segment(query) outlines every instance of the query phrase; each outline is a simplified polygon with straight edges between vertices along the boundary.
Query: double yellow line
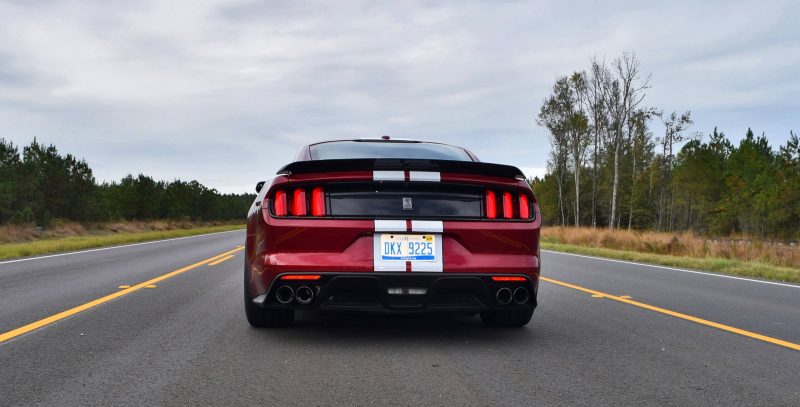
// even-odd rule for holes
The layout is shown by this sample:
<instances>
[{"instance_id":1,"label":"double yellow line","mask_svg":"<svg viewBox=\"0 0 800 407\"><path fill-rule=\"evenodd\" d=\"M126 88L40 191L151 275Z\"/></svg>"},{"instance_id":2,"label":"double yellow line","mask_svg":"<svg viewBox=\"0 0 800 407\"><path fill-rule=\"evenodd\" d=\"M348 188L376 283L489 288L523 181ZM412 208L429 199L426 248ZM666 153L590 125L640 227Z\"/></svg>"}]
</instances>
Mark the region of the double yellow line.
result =
<instances>
[{"instance_id":1,"label":"double yellow line","mask_svg":"<svg viewBox=\"0 0 800 407\"><path fill-rule=\"evenodd\" d=\"M48 317L26 325L16 329L0 334L0 344L16 337L35 330L84 311L88 310L97 306L147 287L203 265L213 262L219 259L229 256L243 249L243 247L237 247L237 248L182 268L121 290L108 295Z\"/></svg>"},{"instance_id":2,"label":"double yellow line","mask_svg":"<svg viewBox=\"0 0 800 407\"><path fill-rule=\"evenodd\" d=\"M791 349L800 351L800 344L790 342L774 338L753 332L718 323L689 315L643 303L631 299L627 296L617 296L545 277L540 277L540 280L587 293L595 297L601 297L657 312L693 322L725 331L755 339L781 346Z\"/></svg>"}]
</instances>

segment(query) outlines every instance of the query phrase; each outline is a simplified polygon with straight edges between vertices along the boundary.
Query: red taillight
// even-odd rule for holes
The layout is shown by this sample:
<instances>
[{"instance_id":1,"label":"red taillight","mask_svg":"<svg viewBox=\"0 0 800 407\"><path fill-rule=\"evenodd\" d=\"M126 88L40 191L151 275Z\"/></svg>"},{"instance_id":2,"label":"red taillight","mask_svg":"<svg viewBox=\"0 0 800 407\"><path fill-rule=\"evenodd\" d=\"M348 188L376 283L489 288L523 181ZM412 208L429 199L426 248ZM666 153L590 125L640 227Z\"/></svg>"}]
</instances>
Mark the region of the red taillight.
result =
<instances>
[{"instance_id":1,"label":"red taillight","mask_svg":"<svg viewBox=\"0 0 800 407\"><path fill-rule=\"evenodd\" d=\"M528 197L522 192L519 196L519 211L521 219L530 219L530 207Z\"/></svg>"},{"instance_id":2,"label":"red taillight","mask_svg":"<svg viewBox=\"0 0 800 407\"><path fill-rule=\"evenodd\" d=\"M497 216L497 207L496 196L493 191L487 190L486 193L486 214L487 218L491 219L495 219Z\"/></svg>"},{"instance_id":3,"label":"red taillight","mask_svg":"<svg viewBox=\"0 0 800 407\"><path fill-rule=\"evenodd\" d=\"M512 219L514 214L512 196L510 192L504 192L502 196L503 196L503 217L506 219Z\"/></svg>"},{"instance_id":4,"label":"red taillight","mask_svg":"<svg viewBox=\"0 0 800 407\"><path fill-rule=\"evenodd\" d=\"M294 190L292 204L292 209L291 211L293 216L305 216L307 213L307 205L305 195L305 189L299 188Z\"/></svg>"},{"instance_id":5,"label":"red taillight","mask_svg":"<svg viewBox=\"0 0 800 407\"><path fill-rule=\"evenodd\" d=\"M288 211L287 195L285 191L280 190L276 191L274 201L274 208L276 216L286 216Z\"/></svg>"},{"instance_id":6,"label":"red taillight","mask_svg":"<svg viewBox=\"0 0 800 407\"><path fill-rule=\"evenodd\" d=\"M528 280L524 277L523 277L501 276L495 276L491 277L493 281L498 282L525 282Z\"/></svg>"},{"instance_id":7,"label":"red taillight","mask_svg":"<svg viewBox=\"0 0 800 407\"><path fill-rule=\"evenodd\" d=\"M285 275L281 277L281 280L304 281L315 281L320 279L322 275L308 275L302 274L300 275Z\"/></svg>"},{"instance_id":8,"label":"red taillight","mask_svg":"<svg viewBox=\"0 0 800 407\"><path fill-rule=\"evenodd\" d=\"M312 190L311 215L316 217L325 216L326 212L324 195L324 191L322 187L317 187Z\"/></svg>"},{"instance_id":9,"label":"red taillight","mask_svg":"<svg viewBox=\"0 0 800 407\"><path fill-rule=\"evenodd\" d=\"M326 206L324 190L323 186L313 187L300 187L292 189L279 189L274 192L273 202L274 216L283 217L288 215L300 217L309 216L322 217L326 216ZM311 197L307 197L307 190L310 190Z\"/></svg>"}]
</instances>

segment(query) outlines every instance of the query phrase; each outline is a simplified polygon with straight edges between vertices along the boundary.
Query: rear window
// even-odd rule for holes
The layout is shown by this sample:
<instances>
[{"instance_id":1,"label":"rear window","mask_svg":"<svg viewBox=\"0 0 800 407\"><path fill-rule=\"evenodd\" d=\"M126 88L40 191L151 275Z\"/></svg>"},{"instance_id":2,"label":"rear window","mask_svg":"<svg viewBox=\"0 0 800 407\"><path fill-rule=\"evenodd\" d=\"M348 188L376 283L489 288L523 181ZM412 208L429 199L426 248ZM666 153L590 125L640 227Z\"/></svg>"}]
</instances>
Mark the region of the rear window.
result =
<instances>
[{"instance_id":1,"label":"rear window","mask_svg":"<svg viewBox=\"0 0 800 407\"><path fill-rule=\"evenodd\" d=\"M312 160L335 159L392 158L473 161L467 152L460 148L448 145L419 142L379 141L337 141L315 144L310 146L310 152Z\"/></svg>"}]
</instances>

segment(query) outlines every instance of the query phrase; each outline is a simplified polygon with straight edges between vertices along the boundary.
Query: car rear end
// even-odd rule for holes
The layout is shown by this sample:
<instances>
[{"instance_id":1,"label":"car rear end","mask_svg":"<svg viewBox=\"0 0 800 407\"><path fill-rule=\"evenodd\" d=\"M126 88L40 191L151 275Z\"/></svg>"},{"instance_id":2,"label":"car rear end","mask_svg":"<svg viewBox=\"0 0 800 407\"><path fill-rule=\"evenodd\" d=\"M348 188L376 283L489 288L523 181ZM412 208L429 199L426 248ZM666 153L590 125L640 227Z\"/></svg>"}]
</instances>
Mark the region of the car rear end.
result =
<instances>
[{"instance_id":1,"label":"car rear end","mask_svg":"<svg viewBox=\"0 0 800 407\"><path fill-rule=\"evenodd\" d=\"M487 324L520 326L527 323L536 305L539 271L539 229L541 222L535 197L520 171L514 167L477 162L472 154L464 150L464 158L421 154L424 158L402 157L313 159L313 149L311 154L283 168L268 188L263 189L249 216L246 247L245 300L250 322L258 326L288 324L297 309L324 309L457 312L480 313Z\"/></svg>"}]
</instances>

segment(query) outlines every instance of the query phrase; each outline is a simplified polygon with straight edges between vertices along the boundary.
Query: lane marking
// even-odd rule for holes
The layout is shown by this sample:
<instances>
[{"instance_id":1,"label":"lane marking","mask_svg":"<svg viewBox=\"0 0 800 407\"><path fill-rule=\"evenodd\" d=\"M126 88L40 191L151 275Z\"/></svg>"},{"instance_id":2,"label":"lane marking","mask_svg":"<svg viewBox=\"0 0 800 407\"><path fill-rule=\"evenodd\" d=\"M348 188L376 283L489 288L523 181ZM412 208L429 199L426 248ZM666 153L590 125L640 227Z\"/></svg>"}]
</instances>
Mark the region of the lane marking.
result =
<instances>
[{"instance_id":1,"label":"lane marking","mask_svg":"<svg viewBox=\"0 0 800 407\"><path fill-rule=\"evenodd\" d=\"M800 344L790 342L749 331L718 323L689 315L639 302L622 296L617 296L553 279L545 277L540 277L541 280L590 294L594 297L599 296L656 312L697 323L754 339L785 347L794 350L800 351Z\"/></svg>"},{"instance_id":2,"label":"lane marking","mask_svg":"<svg viewBox=\"0 0 800 407\"><path fill-rule=\"evenodd\" d=\"M30 261L71 255L88 253L115 249L131 247L152 244L167 242L178 240L188 239L213 235L226 233L241 232L245 228L235 230L209 233L197 235L174 238L127 244L107 247L74 251L63 253L18 259L12 260L0 261L0 265L14 263Z\"/></svg>"},{"instance_id":3,"label":"lane marking","mask_svg":"<svg viewBox=\"0 0 800 407\"><path fill-rule=\"evenodd\" d=\"M64 311L10 331L0 334L0 344L11 339L51 324L71 316L90 309L107 302L134 292L138 290L165 280L213 261L241 250L244 248L240 246L236 248L190 265L132 286L73 308Z\"/></svg>"},{"instance_id":4,"label":"lane marking","mask_svg":"<svg viewBox=\"0 0 800 407\"><path fill-rule=\"evenodd\" d=\"M579 257L626 264L677 271L687 273L694 274L738 280L765 284L781 286L800 289L800 285L785 283L761 280L751 278L739 277L715 273L698 271L657 265L620 260L584 255L562 252L547 250L541 250L542 252Z\"/></svg>"},{"instance_id":5,"label":"lane marking","mask_svg":"<svg viewBox=\"0 0 800 407\"><path fill-rule=\"evenodd\" d=\"M157 285L153 284L151 285L144 286L146 287L144 288L151 289L157 288Z\"/></svg>"},{"instance_id":6,"label":"lane marking","mask_svg":"<svg viewBox=\"0 0 800 407\"><path fill-rule=\"evenodd\" d=\"M229 255L208 264L210 266L215 266L223 262L231 259L235 257L234 255Z\"/></svg>"},{"instance_id":7,"label":"lane marking","mask_svg":"<svg viewBox=\"0 0 800 407\"><path fill-rule=\"evenodd\" d=\"M130 288L130 285L121 285L117 287L120 289L125 289Z\"/></svg>"}]
</instances>

